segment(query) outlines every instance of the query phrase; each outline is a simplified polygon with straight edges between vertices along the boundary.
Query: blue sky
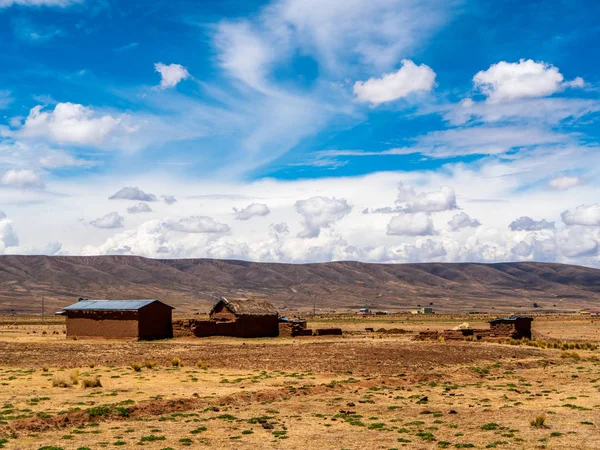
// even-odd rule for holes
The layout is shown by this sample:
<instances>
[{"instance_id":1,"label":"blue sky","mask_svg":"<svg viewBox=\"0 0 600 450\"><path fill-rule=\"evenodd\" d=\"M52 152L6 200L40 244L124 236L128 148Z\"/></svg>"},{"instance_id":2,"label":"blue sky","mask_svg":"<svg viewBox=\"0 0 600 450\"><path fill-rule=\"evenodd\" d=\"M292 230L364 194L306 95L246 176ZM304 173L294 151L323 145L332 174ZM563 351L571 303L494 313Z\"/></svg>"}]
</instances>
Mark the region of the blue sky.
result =
<instances>
[{"instance_id":1,"label":"blue sky","mask_svg":"<svg viewBox=\"0 0 600 450\"><path fill-rule=\"evenodd\" d=\"M600 266L600 209L598 197L599 81L600 5L593 1L505 2L417 0L276 0L268 2L212 1L0 0L0 207L4 212L0 224L3 253L90 254L139 254L152 257L217 257L296 262L354 259L377 262L542 260ZM37 229L40 220L47 226L43 234Z\"/></svg>"}]
</instances>

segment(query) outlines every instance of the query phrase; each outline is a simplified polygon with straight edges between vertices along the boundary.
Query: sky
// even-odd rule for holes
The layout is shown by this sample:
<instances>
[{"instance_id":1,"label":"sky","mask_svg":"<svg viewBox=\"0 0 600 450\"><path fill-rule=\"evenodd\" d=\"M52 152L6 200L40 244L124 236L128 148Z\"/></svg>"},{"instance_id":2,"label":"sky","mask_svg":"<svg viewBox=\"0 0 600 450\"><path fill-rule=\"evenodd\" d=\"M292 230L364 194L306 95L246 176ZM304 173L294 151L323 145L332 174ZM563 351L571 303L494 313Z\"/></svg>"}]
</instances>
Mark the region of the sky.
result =
<instances>
[{"instance_id":1,"label":"sky","mask_svg":"<svg viewBox=\"0 0 600 450\"><path fill-rule=\"evenodd\" d=\"M546 261L600 267L600 3L592 0L515 1L453 0L277 0L268 1L212 0L0 0L0 254L93 255L138 255L155 258L216 258L295 263L352 260L381 263Z\"/></svg>"}]
</instances>

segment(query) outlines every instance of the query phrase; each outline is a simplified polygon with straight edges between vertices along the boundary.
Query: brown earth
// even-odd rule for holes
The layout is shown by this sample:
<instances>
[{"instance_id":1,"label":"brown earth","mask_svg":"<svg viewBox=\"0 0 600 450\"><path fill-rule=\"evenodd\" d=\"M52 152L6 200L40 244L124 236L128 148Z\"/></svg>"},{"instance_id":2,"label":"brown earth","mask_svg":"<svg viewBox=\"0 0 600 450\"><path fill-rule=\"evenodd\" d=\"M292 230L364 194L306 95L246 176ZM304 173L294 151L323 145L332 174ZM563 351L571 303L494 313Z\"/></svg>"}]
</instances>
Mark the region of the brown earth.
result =
<instances>
[{"instance_id":1,"label":"brown earth","mask_svg":"<svg viewBox=\"0 0 600 450\"><path fill-rule=\"evenodd\" d=\"M158 298L176 307L179 312L207 312L217 296L266 298L283 312L295 310L312 310L314 305L320 311L354 309L365 306L393 311L407 310L430 305L438 312L457 312L480 311L489 312L566 311L586 309L599 309L600 270L575 266L547 263L458 264L442 263L412 264L368 264L356 262L340 262L296 265L201 259L177 260L157 260L131 256L58 257L38 256L10 256L0 256L0 313L40 313L43 297L48 311L64 307L80 296L92 298Z\"/></svg>"}]
</instances>

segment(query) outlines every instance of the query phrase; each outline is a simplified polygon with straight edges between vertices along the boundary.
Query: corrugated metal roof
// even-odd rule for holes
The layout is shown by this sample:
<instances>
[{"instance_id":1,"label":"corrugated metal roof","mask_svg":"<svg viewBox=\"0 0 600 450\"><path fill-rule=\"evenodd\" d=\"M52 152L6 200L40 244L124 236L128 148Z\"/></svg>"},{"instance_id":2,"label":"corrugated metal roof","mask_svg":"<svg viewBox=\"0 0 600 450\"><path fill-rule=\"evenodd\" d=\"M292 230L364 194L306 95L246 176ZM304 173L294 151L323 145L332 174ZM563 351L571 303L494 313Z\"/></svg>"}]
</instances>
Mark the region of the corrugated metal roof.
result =
<instances>
[{"instance_id":1,"label":"corrugated metal roof","mask_svg":"<svg viewBox=\"0 0 600 450\"><path fill-rule=\"evenodd\" d=\"M66 310L72 311L75 310L102 310L106 311L111 310L138 310L150 304L159 301L154 299L140 300L89 300L85 299L64 308Z\"/></svg>"}]
</instances>

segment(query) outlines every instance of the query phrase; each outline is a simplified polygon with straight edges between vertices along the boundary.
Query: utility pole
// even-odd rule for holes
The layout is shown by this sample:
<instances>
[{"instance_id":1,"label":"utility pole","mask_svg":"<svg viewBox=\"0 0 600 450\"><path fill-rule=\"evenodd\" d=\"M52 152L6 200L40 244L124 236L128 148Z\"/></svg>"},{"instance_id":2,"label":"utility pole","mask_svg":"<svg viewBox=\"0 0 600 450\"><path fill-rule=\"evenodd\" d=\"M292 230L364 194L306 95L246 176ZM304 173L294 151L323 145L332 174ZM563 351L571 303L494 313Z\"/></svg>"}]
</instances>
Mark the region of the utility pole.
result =
<instances>
[{"instance_id":1,"label":"utility pole","mask_svg":"<svg viewBox=\"0 0 600 450\"><path fill-rule=\"evenodd\" d=\"M46 320L45 319L45 297L43 294L42 299L42 321Z\"/></svg>"},{"instance_id":2,"label":"utility pole","mask_svg":"<svg viewBox=\"0 0 600 450\"><path fill-rule=\"evenodd\" d=\"M316 312L316 296L313 295L313 319L315 318Z\"/></svg>"}]
</instances>

